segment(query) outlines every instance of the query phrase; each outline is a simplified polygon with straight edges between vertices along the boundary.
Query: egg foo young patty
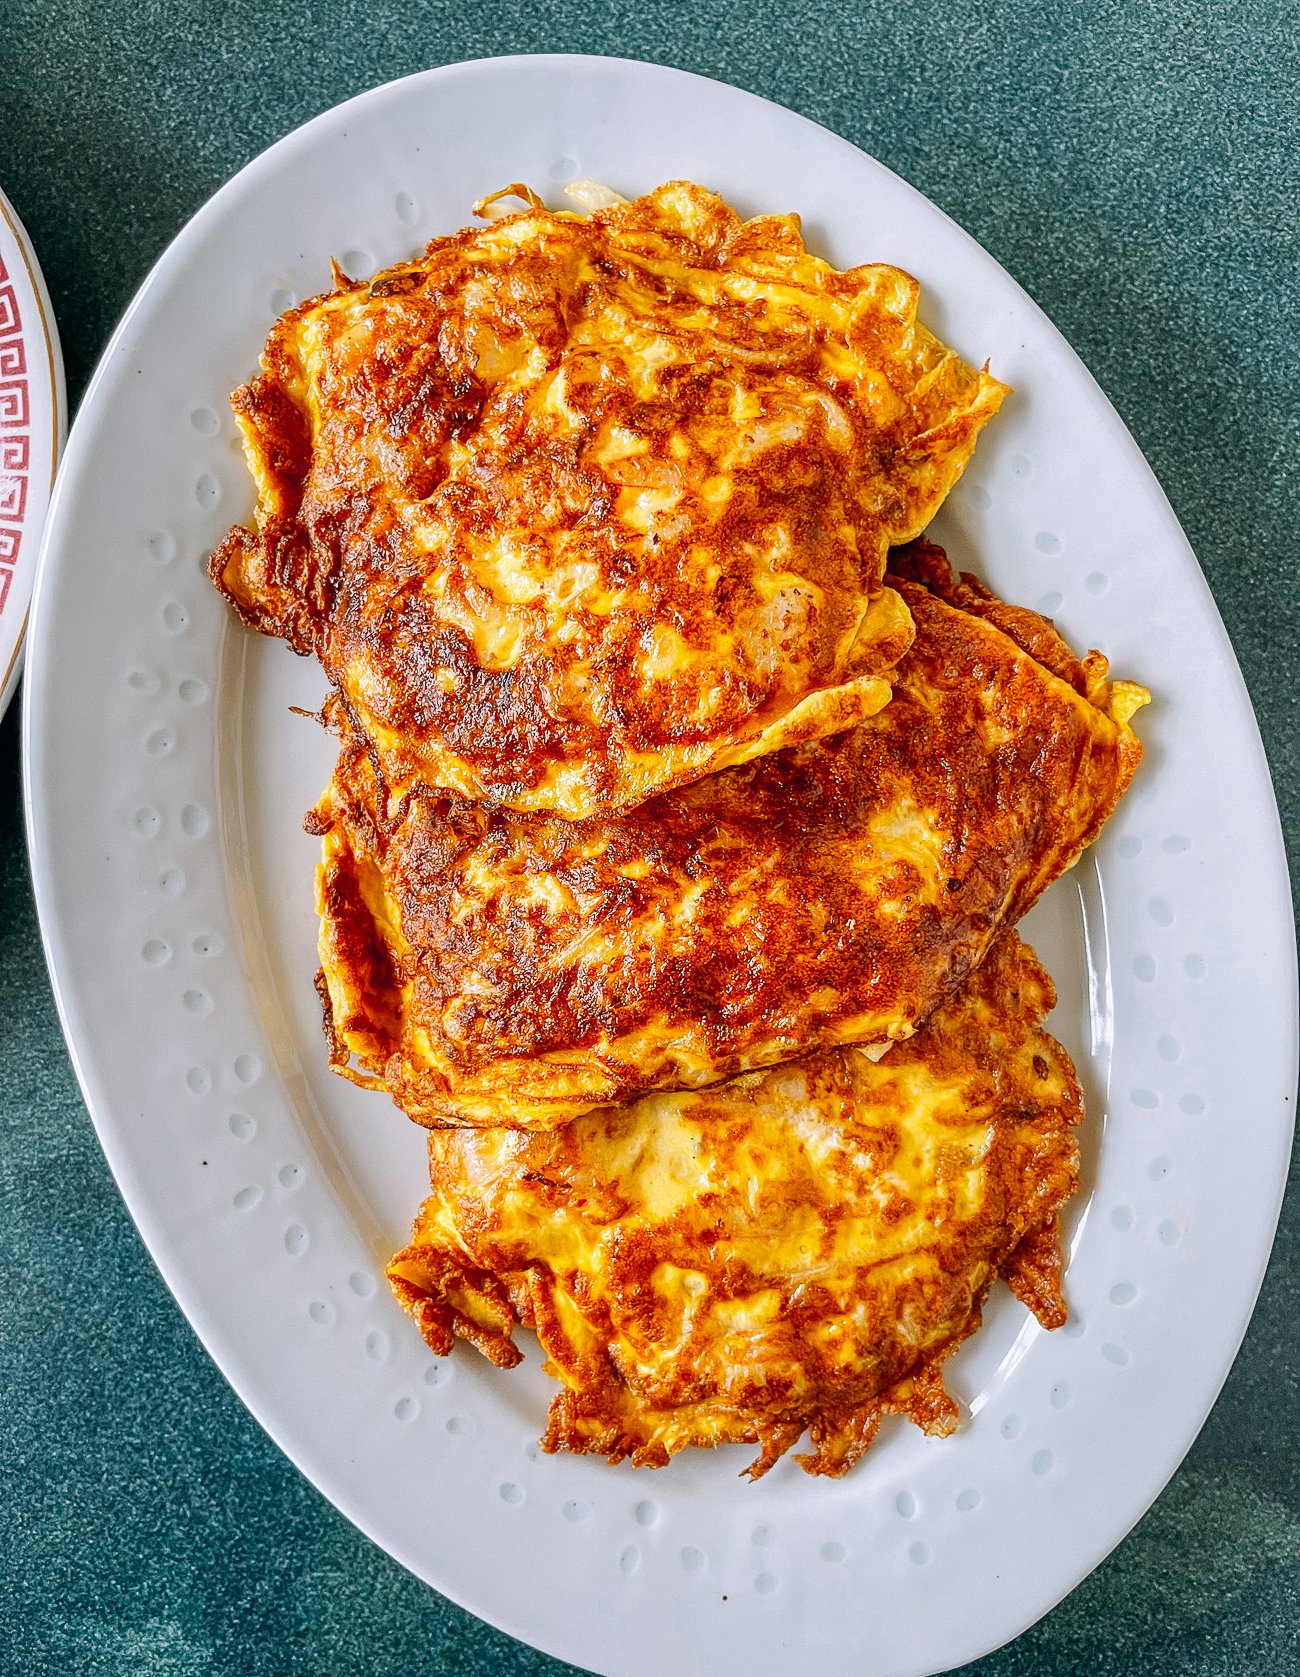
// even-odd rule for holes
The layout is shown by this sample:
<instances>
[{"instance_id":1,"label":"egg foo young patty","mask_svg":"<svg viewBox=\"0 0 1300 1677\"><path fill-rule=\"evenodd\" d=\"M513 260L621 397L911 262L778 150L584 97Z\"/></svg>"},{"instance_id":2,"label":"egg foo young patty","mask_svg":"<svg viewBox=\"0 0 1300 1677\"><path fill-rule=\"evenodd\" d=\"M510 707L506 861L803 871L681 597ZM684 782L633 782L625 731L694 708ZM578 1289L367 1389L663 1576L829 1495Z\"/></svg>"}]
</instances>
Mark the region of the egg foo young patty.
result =
<instances>
[{"instance_id":1,"label":"egg foo young patty","mask_svg":"<svg viewBox=\"0 0 1300 1677\"><path fill-rule=\"evenodd\" d=\"M364 1085L385 1089L417 1121L550 1128L594 1107L658 1089L698 1087L836 1043L886 1044L910 1034L1095 836L1130 780L1142 751L1127 719L1146 694L1107 677L1104 659L1077 660L1047 620L996 600L971 579L954 578L940 550L922 542L894 556L890 578L916 623L916 640L896 672L894 698L880 714L838 735L722 771L622 814L573 822L424 794L390 795L364 742L345 739L334 778L308 823L323 839L318 884L322 999L334 1068Z\"/></svg>"},{"instance_id":2,"label":"egg foo young patty","mask_svg":"<svg viewBox=\"0 0 1300 1677\"><path fill-rule=\"evenodd\" d=\"M869 264L840 272L805 251L795 216L740 217L712 192L679 181L590 216L529 205L522 213L433 241L423 257L303 303L271 330L259 374L232 398L259 495L255 528L234 527L210 561L213 580L247 623L319 658L392 790L445 789L507 807L579 818L628 809L656 793L776 749L839 731L880 709L913 630L901 598L882 583L887 547L915 537L939 508L1006 387L968 366L917 323L918 284L895 267Z\"/></svg>"},{"instance_id":3,"label":"egg foo young patty","mask_svg":"<svg viewBox=\"0 0 1300 1677\"><path fill-rule=\"evenodd\" d=\"M389 1282L439 1356L463 1338L503 1368L519 1362L514 1327L534 1328L560 1392L553 1401L542 1446L658 1467L687 1445L758 1444L757 1478L808 1430L807 1472L840 1476L863 1455L886 1413L903 1413L930 1433L951 1433L959 1415L941 1380L941 1363L979 1325L982 1305L1000 1275L1048 1328L1063 1322L1059 1209L1078 1184L1074 1131L1083 1107L1071 1061L1039 1023L1055 1001L1050 981L1027 946L1006 932L965 985L918 1033L877 1062L854 1048L832 1050L703 1091L653 1095L625 1108L601 1108L550 1134L452 1128L430 1134L431 1189L408 1244L388 1265Z\"/></svg>"}]
</instances>

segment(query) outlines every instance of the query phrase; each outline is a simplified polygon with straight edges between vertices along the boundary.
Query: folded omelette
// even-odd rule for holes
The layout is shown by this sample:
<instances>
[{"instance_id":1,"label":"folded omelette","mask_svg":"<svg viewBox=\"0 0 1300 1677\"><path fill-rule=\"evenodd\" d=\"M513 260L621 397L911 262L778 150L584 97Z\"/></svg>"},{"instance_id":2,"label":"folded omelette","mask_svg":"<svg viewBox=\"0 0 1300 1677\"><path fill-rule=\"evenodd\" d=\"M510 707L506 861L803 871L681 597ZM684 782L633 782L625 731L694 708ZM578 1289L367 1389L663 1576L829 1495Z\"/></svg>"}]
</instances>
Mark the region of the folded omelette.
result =
<instances>
[{"instance_id":1,"label":"folded omelette","mask_svg":"<svg viewBox=\"0 0 1300 1677\"><path fill-rule=\"evenodd\" d=\"M392 790L444 789L509 808L583 817L626 810L656 793L791 744L837 732L880 709L912 632L905 605L882 581L887 548L917 536L943 501L1006 387L964 364L917 322L918 284L893 266L865 265L841 273L805 251L795 217L743 219L712 193L680 181L592 215L547 211L530 193L523 213L431 242L424 257L314 299L283 316L268 338L260 374L232 398L259 495L255 528L235 527L211 559L211 577L247 623L317 656Z\"/></svg>"},{"instance_id":2,"label":"folded omelette","mask_svg":"<svg viewBox=\"0 0 1300 1677\"><path fill-rule=\"evenodd\" d=\"M887 1412L903 1413L932 1434L952 1432L959 1412L942 1384L941 1363L979 1325L982 1302L1000 1275L1049 1329L1064 1321L1058 1210L1077 1185L1080 1090L1068 1056L1039 1026L1055 995L1033 953L1008 931L965 985L917 1034L877 1062L860 1049L834 1049L707 1090L650 1095L625 1108L600 1108L558 1132L443 1130L430 1135L431 1189L408 1244L388 1265L389 1282L440 1356L462 1337L503 1368L521 1360L511 1336L518 1323L535 1330L560 1388L542 1446L659 1466L686 1445L757 1444L756 1478L808 1431L807 1472L839 1476L863 1454Z\"/></svg>"},{"instance_id":3,"label":"folded omelette","mask_svg":"<svg viewBox=\"0 0 1300 1677\"><path fill-rule=\"evenodd\" d=\"M627 814L570 821L421 792L391 793L366 739L346 737L332 783L308 822L324 843L317 885L322 969L318 980L334 1067L360 1084L383 1088L420 1123L553 1128L592 1108L661 1089L698 1088L831 1045L858 1043L877 1053L908 1037L1098 832L1131 778L1142 750L1127 720L1147 695L1128 682L1110 683L1100 654L1078 661L1045 618L998 602L970 578L954 578L939 549L919 543L894 558L890 579L916 623L915 641L896 671L894 697L881 713L833 737L774 753L651 800Z\"/></svg>"}]
</instances>

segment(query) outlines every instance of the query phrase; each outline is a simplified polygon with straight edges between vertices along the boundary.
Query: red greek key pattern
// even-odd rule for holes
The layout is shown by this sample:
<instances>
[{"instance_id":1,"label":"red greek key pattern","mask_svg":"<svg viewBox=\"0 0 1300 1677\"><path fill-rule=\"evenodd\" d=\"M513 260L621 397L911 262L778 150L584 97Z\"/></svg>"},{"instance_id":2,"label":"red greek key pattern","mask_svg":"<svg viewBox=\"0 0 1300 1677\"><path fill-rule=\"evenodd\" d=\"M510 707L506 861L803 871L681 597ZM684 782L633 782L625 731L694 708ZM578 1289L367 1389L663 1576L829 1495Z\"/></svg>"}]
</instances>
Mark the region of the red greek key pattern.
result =
<instances>
[{"instance_id":1,"label":"red greek key pattern","mask_svg":"<svg viewBox=\"0 0 1300 1677\"><path fill-rule=\"evenodd\" d=\"M30 404L25 347L19 302L2 257L0 257L0 616L5 608L22 542L31 453L30 440Z\"/></svg>"},{"instance_id":2,"label":"red greek key pattern","mask_svg":"<svg viewBox=\"0 0 1300 1677\"><path fill-rule=\"evenodd\" d=\"M16 524L21 522L25 516L26 506L27 478L23 476L0 476L0 520L9 521Z\"/></svg>"}]
</instances>

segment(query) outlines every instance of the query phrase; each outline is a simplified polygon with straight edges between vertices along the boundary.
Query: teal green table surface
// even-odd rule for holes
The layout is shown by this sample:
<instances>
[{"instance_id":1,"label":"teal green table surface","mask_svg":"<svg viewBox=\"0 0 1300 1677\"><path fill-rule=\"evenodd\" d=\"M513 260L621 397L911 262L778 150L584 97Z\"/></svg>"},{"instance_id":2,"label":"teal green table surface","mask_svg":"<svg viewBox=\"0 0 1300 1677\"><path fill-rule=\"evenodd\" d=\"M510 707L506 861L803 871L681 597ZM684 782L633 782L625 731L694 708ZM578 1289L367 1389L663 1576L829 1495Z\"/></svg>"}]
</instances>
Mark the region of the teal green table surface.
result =
<instances>
[{"instance_id":1,"label":"teal green table surface","mask_svg":"<svg viewBox=\"0 0 1300 1677\"><path fill-rule=\"evenodd\" d=\"M610 53L676 64L770 96L839 132L903 175L979 239L1045 308L1097 376L1156 470L1201 560L1231 634L1258 712L1288 836L1300 830L1300 569L1295 558L1300 509L1300 21L1285 0L853 1L613 0L587 11L552 0L319 0L311 7L111 0L76 5L7 0L0 9L0 179L35 240L57 313L75 403L120 312L173 233L230 174L278 137L330 105L389 78L461 58L560 50ZM568 1669L484 1626L405 1573L339 1516L270 1444L210 1363L152 1267L106 1169L68 1062L46 976L25 858L16 709L0 734L0 1673L225 1674L549 1673ZM1256 1315L1224 1392L1187 1460L1150 1513L1091 1578L1019 1641L969 1669L987 1677L1066 1673L1288 1677L1300 1669L1300 1203L1292 1191Z\"/></svg>"}]
</instances>

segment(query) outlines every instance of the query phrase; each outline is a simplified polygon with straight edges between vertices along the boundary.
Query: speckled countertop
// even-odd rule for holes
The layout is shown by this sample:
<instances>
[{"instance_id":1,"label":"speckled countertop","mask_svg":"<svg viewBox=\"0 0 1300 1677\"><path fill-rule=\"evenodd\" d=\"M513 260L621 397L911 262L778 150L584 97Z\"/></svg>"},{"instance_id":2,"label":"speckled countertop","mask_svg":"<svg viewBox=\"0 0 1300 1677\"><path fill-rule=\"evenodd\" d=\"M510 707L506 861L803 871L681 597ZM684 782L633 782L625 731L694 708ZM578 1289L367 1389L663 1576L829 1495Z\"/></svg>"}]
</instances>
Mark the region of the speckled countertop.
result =
<instances>
[{"instance_id":1,"label":"speckled countertop","mask_svg":"<svg viewBox=\"0 0 1300 1677\"><path fill-rule=\"evenodd\" d=\"M308 10L233 0L164 7L153 0L7 1L0 19L0 179L37 245L57 312L74 403L121 309L173 233L232 172L279 136L339 100L389 78L456 59L524 51L603 51L675 64L772 96L855 141L917 186L979 239L1046 309L1097 376L1155 468L1208 574L1256 704L1288 837L1300 833L1300 571L1293 553L1300 506L1300 147L1300 32L1284 0L909 1L830 5L815 0L611 1L580 22L558 1L322 0ZM374 1548L310 1488L256 1427L200 1348L147 1258L104 1164L72 1075L46 978L24 856L16 710L0 730L0 1672L188 1677L193 1673L539 1673L566 1670L453 1608ZM1244 1349L1200 1438L1157 1505L1102 1567L1020 1641L970 1668L984 1677L1142 1672L1144 1677L1288 1677L1300 1667L1300 1218L1293 1174L1274 1256Z\"/></svg>"}]
</instances>

